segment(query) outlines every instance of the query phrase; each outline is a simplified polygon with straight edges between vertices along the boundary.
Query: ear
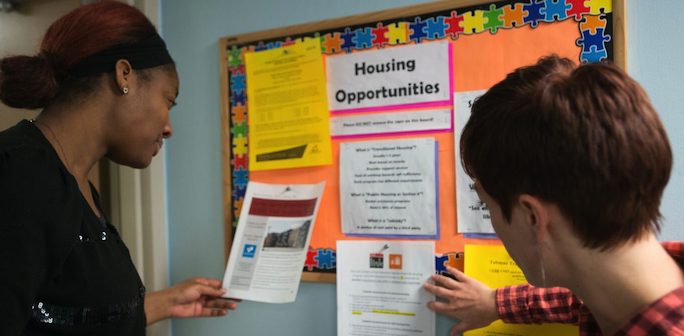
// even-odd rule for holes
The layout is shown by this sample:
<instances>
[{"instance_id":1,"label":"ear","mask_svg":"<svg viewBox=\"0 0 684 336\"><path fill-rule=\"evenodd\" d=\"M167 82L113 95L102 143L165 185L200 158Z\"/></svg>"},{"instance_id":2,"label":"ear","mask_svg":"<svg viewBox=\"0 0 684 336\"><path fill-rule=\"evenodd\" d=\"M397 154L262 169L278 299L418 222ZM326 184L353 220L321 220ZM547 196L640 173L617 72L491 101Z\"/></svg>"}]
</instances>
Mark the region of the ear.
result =
<instances>
[{"instance_id":1,"label":"ear","mask_svg":"<svg viewBox=\"0 0 684 336\"><path fill-rule=\"evenodd\" d=\"M523 212L525 220L525 224L529 226L535 233L537 242L542 243L544 240L549 226L550 214L544 202L537 198L526 194L524 194L518 197L518 204L521 208Z\"/></svg>"},{"instance_id":2,"label":"ear","mask_svg":"<svg viewBox=\"0 0 684 336\"><path fill-rule=\"evenodd\" d=\"M125 59L121 59L116 62L115 67L115 77L118 88L120 93L123 93L124 88L129 88L129 78L132 72L132 67L130 63Z\"/></svg>"}]
</instances>

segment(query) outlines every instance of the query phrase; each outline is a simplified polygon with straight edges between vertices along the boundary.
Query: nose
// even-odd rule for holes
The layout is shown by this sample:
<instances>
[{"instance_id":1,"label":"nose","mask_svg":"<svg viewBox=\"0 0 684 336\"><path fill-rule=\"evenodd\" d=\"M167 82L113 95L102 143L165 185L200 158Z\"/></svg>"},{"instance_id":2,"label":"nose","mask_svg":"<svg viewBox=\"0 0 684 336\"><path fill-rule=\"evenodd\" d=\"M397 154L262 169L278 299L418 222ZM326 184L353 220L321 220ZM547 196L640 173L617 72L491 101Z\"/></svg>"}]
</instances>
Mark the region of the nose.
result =
<instances>
[{"instance_id":1,"label":"nose","mask_svg":"<svg viewBox=\"0 0 684 336\"><path fill-rule=\"evenodd\" d=\"M164 127L163 138L167 139L171 137L173 133L173 129L170 124L170 122Z\"/></svg>"}]
</instances>

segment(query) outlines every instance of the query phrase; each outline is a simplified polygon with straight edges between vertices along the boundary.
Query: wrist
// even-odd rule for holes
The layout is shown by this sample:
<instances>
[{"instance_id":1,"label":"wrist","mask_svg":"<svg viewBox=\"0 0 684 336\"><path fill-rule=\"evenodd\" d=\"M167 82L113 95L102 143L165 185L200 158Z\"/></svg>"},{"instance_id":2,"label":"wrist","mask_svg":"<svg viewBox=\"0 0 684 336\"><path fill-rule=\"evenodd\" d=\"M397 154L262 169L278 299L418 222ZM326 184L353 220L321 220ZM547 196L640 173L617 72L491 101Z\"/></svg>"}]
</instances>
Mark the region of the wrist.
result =
<instances>
[{"instance_id":1,"label":"wrist","mask_svg":"<svg viewBox=\"0 0 684 336\"><path fill-rule=\"evenodd\" d=\"M145 312L147 320L148 325L152 324L161 320L167 319L171 317L171 308L170 295L166 294L164 289L160 291L150 292L146 294L145 299Z\"/></svg>"},{"instance_id":2,"label":"wrist","mask_svg":"<svg viewBox=\"0 0 684 336\"><path fill-rule=\"evenodd\" d=\"M499 313L498 304L497 289L493 289L489 294L489 299L486 301L490 303L490 307L486 310L491 313L490 314L490 318L492 322L499 320L501 318Z\"/></svg>"}]
</instances>

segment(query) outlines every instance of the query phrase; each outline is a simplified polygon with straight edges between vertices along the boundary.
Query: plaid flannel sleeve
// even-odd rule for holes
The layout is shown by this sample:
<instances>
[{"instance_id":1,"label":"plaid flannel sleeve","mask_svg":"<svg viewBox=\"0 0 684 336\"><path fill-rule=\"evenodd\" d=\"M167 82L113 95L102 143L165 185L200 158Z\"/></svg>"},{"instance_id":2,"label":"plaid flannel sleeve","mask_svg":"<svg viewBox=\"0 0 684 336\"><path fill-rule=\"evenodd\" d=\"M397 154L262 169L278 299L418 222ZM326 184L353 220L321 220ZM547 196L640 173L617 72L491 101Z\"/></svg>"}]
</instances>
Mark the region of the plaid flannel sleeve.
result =
<instances>
[{"instance_id":1,"label":"plaid flannel sleeve","mask_svg":"<svg viewBox=\"0 0 684 336\"><path fill-rule=\"evenodd\" d=\"M580 299L573 295L568 289L556 287L552 288L537 288L526 284L499 288L496 293L498 310L500 318L507 323L539 324L544 323L555 323L572 324L577 325L579 322L579 310L583 303Z\"/></svg>"}]
</instances>

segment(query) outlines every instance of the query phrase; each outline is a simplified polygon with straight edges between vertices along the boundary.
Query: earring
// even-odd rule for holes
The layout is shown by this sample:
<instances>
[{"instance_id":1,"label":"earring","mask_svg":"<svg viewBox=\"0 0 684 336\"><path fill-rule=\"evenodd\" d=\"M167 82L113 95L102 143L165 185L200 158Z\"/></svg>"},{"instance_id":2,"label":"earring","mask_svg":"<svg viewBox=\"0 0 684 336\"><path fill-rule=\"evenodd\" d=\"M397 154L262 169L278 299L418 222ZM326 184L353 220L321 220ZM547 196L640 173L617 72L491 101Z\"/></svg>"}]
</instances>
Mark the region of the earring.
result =
<instances>
[{"instance_id":1,"label":"earring","mask_svg":"<svg viewBox=\"0 0 684 336\"><path fill-rule=\"evenodd\" d=\"M541 272L542 287L545 288L547 287L546 281L545 266L543 252L543 248L541 243L539 243L538 247L538 251L540 256Z\"/></svg>"},{"instance_id":2,"label":"earring","mask_svg":"<svg viewBox=\"0 0 684 336\"><path fill-rule=\"evenodd\" d=\"M123 87L122 92L123 90L123 94L127 94L129 91L128 87Z\"/></svg>"}]
</instances>

